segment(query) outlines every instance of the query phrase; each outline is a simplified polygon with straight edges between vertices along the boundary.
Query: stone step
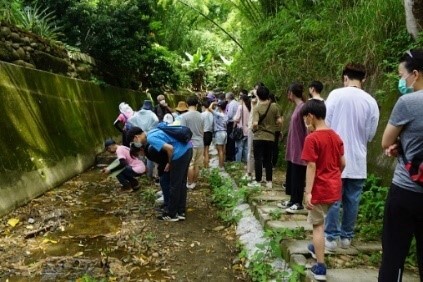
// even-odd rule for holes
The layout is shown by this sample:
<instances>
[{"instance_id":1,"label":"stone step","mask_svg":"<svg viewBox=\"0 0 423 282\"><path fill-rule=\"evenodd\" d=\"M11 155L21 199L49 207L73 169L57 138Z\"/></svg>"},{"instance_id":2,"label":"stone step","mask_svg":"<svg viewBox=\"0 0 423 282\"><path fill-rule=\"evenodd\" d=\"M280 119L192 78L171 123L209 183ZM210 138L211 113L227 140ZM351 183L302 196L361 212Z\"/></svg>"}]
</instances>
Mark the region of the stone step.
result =
<instances>
[{"instance_id":1,"label":"stone step","mask_svg":"<svg viewBox=\"0 0 423 282\"><path fill-rule=\"evenodd\" d=\"M332 282L373 282L377 281L378 277L378 270L376 269L350 268L352 269L327 269L327 280L325 281ZM404 273L403 281L410 282L418 282L420 281L419 277L415 274L411 273ZM318 281L313 278L311 271L307 271L307 275L305 279L306 282L313 282Z\"/></svg>"}]
</instances>

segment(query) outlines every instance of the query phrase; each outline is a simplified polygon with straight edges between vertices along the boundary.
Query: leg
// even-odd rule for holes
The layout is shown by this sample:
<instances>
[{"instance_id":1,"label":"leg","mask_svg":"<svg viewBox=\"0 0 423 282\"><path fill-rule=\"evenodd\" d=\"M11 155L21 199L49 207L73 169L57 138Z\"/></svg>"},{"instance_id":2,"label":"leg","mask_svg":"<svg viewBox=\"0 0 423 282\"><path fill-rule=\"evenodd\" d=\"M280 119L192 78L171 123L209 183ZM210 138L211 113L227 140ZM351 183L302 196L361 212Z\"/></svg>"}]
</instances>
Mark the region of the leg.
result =
<instances>
[{"instance_id":1,"label":"leg","mask_svg":"<svg viewBox=\"0 0 423 282\"><path fill-rule=\"evenodd\" d=\"M317 263L324 263L324 253L325 249L324 236L324 226L323 224L313 225L313 243L315 250L315 252Z\"/></svg>"},{"instance_id":2,"label":"leg","mask_svg":"<svg viewBox=\"0 0 423 282\"><path fill-rule=\"evenodd\" d=\"M272 174L273 172L272 167L272 163L273 143L275 142L267 141L261 141L263 145L262 145L264 149L263 152L263 164L265 168L266 174L266 181L271 182L272 180Z\"/></svg>"},{"instance_id":3,"label":"leg","mask_svg":"<svg viewBox=\"0 0 423 282\"><path fill-rule=\"evenodd\" d=\"M228 122L227 125L227 135L226 154L226 161L234 161L235 159L235 142L231 137L230 139L230 135L233 130L234 126L234 122Z\"/></svg>"},{"instance_id":4,"label":"leg","mask_svg":"<svg viewBox=\"0 0 423 282\"><path fill-rule=\"evenodd\" d=\"M249 133L247 140L248 151L247 168L247 174L252 175L255 169L255 164L253 148L253 134L251 130L249 130L248 135Z\"/></svg>"},{"instance_id":5,"label":"leg","mask_svg":"<svg viewBox=\"0 0 423 282\"><path fill-rule=\"evenodd\" d=\"M235 161L237 162L241 162L242 154L242 139L235 142L235 147L237 148L235 157Z\"/></svg>"},{"instance_id":6,"label":"leg","mask_svg":"<svg viewBox=\"0 0 423 282\"><path fill-rule=\"evenodd\" d=\"M261 140L253 140L253 145L255 164L255 179L257 182L261 182L262 178L263 157L263 149L264 151L263 145Z\"/></svg>"},{"instance_id":7,"label":"leg","mask_svg":"<svg viewBox=\"0 0 423 282\"><path fill-rule=\"evenodd\" d=\"M216 145L217 151L218 151L219 167L222 168L224 167L224 145Z\"/></svg>"},{"instance_id":8,"label":"leg","mask_svg":"<svg viewBox=\"0 0 423 282\"><path fill-rule=\"evenodd\" d=\"M248 155L248 137L244 136L244 138L242 140L242 146L241 151L242 149L242 155L241 160L243 163L247 163Z\"/></svg>"},{"instance_id":9,"label":"leg","mask_svg":"<svg viewBox=\"0 0 423 282\"><path fill-rule=\"evenodd\" d=\"M281 133L280 131L276 131L275 133L275 137L273 145L272 162L273 167L276 167L278 159L279 151L279 141Z\"/></svg>"},{"instance_id":10,"label":"leg","mask_svg":"<svg viewBox=\"0 0 423 282\"><path fill-rule=\"evenodd\" d=\"M186 153L177 160L175 161L174 165L176 168L175 174L176 172L180 178L181 176L181 186L179 190L179 198L176 204L176 213L181 214L185 213L186 211L187 189L187 184L186 182L189 165L191 161L193 153L192 149L189 149Z\"/></svg>"},{"instance_id":11,"label":"leg","mask_svg":"<svg viewBox=\"0 0 423 282\"><path fill-rule=\"evenodd\" d=\"M139 182L134 178L140 175L139 174L133 171L131 166L126 166L124 170L116 176L118 180L122 185L123 186L127 188L132 188L136 182L137 183Z\"/></svg>"},{"instance_id":12,"label":"leg","mask_svg":"<svg viewBox=\"0 0 423 282\"><path fill-rule=\"evenodd\" d=\"M381 266L379 272L379 281L387 282L390 281L402 281L402 275L404 267L404 263L410 246L414 229L414 213L416 209L410 208L416 193L410 192L398 187L394 184L391 185L386 202L384 214L382 237L382 247L383 249ZM422 197L420 194L420 200ZM419 205L421 207L421 201ZM420 213L422 209L420 207Z\"/></svg>"},{"instance_id":13,"label":"leg","mask_svg":"<svg viewBox=\"0 0 423 282\"><path fill-rule=\"evenodd\" d=\"M164 206L167 207L169 206L170 188L170 173L168 172L163 172L163 173L160 177L160 184L163 194L164 202Z\"/></svg>"},{"instance_id":14,"label":"leg","mask_svg":"<svg viewBox=\"0 0 423 282\"><path fill-rule=\"evenodd\" d=\"M341 202L339 201L335 203L329 208L325 221L325 233L326 237L329 241L333 241L338 239L340 235L340 232L339 213Z\"/></svg>"},{"instance_id":15,"label":"leg","mask_svg":"<svg viewBox=\"0 0 423 282\"><path fill-rule=\"evenodd\" d=\"M209 167L209 146L205 146L204 149L204 167L207 168Z\"/></svg>"},{"instance_id":16,"label":"leg","mask_svg":"<svg viewBox=\"0 0 423 282\"><path fill-rule=\"evenodd\" d=\"M342 198L343 212L340 238L352 239L354 235L354 231L355 223L356 222L361 194L365 183L365 179L352 179L345 178L343 181L343 193Z\"/></svg>"},{"instance_id":17,"label":"leg","mask_svg":"<svg viewBox=\"0 0 423 282\"><path fill-rule=\"evenodd\" d=\"M298 204L302 205L305 183L306 166L296 164L292 164L291 169L292 169L291 186L291 199L292 203Z\"/></svg>"},{"instance_id":18,"label":"leg","mask_svg":"<svg viewBox=\"0 0 423 282\"><path fill-rule=\"evenodd\" d=\"M291 186L292 179L292 162L288 161L287 162L286 180L286 192L285 190L286 195L291 195L292 193L292 184Z\"/></svg>"}]
</instances>

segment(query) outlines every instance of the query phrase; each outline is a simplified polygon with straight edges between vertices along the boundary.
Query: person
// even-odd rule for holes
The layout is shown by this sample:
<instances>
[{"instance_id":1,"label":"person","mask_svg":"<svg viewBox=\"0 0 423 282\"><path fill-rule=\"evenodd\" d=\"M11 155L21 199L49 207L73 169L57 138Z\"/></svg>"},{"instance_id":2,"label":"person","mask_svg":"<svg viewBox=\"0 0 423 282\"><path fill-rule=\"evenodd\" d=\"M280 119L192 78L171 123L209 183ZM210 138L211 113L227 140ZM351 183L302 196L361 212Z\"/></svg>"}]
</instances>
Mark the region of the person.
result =
<instances>
[{"instance_id":1,"label":"person","mask_svg":"<svg viewBox=\"0 0 423 282\"><path fill-rule=\"evenodd\" d=\"M254 107L252 125L254 134L253 143L253 147L255 163L255 180L247 185L251 187L257 187L262 180L262 175L263 167L265 168L266 176L266 188L272 188L272 175L273 171L272 166L272 156L274 137L275 132L274 131L276 124L281 124L281 118L279 110L275 103L271 103L269 96L270 93L268 88L264 86L259 86L256 93L258 100L258 104Z\"/></svg>"},{"instance_id":2,"label":"person","mask_svg":"<svg viewBox=\"0 0 423 282\"><path fill-rule=\"evenodd\" d=\"M288 89L288 100L296 105L291 117L288 131L286 153L285 158L287 162L286 181L286 194L291 196L289 201L285 201L277 205L284 209L289 213L295 213L304 209L303 204L303 196L305 184L306 163L301 158L304 142L307 132L303 119L301 115L301 110L304 104L303 89L303 85L296 83L292 83Z\"/></svg>"},{"instance_id":3,"label":"person","mask_svg":"<svg viewBox=\"0 0 423 282\"><path fill-rule=\"evenodd\" d=\"M127 128L126 124L129 118L133 116L134 112L130 106L127 103L123 102L119 104L119 109L120 113L117 118L113 123L115 128L119 130L122 134L122 144L125 146L129 146L129 142L127 139L126 134Z\"/></svg>"},{"instance_id":4,"label":"person","mask_svg":"<svg viewBox=\"0 0 423 282\"><path fill-rule=\"evenodd\" d=\"M225 113L226 101L220 101L218 102L212 102L210 105L209 110L212 112L214 120L214 127L213 129L216 148L218 152L218 157L219 167L222 171L224 169L225 153L225 148L227 140L227 117Z\"/></svg>"},{"instance_id":5,"label":"person","mask_svg":"<svg viewBox=\"0 0 423 282\"><path fill-rule=\"evenodd\" d=\"M330 206L341 198L341 190L342 186L341 173L345 165L343 142L339 136L325 124L326 108L323 100L312 98L305 103L301 110L301 115L306 125L315 127L315 131L306 136L302 153L301 158L307 162L306 177L305 197L304 201L308 210L308 221L313 227L313 235L312 244L308 245L308 250L318 262L312 266L311 271L316 280L326 280L326 267L324 259L324 222L325 216Z\"/></svg>"},{"instance_id":6,"label":"person","mask_svg":"<svg viewBox=\"0 0 423 282\"><path fill-rule=\"evenodd\" d=\"M140 186L138 181L134 178L141 176L146 170L144 163L137 157L131 156L129 148L125 146L119 145L112 139L106 140L104 145L106 151L116 154L119 164L115 167L111 169L105 168L102 171L103 173L108 174L112 173L121 169L123 169L116 177L122 186L121 187L122 190L131 190L135 191L139 189Z\"/></svg>"},{"instance_id":7,"label":"person","mask_svg":"<svg viewBox=\"0 0 423 282\"><path fill-rule=\"evenodd\" d=\"M188 111L188 107L185 101L179 101L176 108L175 109L176 113L174 113L174 123L172 124L179 125L180 125L180 116Z\"/></svg>"},{"instance_id":8,"label":"person","mask_svg":"<svg viewBox=\"0 0 423 282\"><path fill-rule=\"evenodd\" d=\"M128 132L128 138L131 142L130 152L138 151L145 156L148 160L157 164L158 175L159 177L159 182L162 193L163 203L160 208L161 213L168 212L170 193L170 172L165 170L166 165L168 162L168 157L166 151L162 150L158 151L151 146L147 143L144 147L140 141L139 141L143 132L141 128L137 127L132 127Z\"/></svg>"},{"instance_id":9,"label":"person","mask_svg":"<svg viewBox=\"0 0 423 282\"><path fill-rule=\"evenodd\" d=\"M342 190L342 200L334 204L329 210L325 223L325 232L326 236L325 243L326 248L331 251L335 250L337 246L337 240L340 239L341 248L347 248L351 245L351 241L354 236L354 229L357 216L360 198L367 174L367 162L366 158L367 154L367 143L371 141L376 133L379 117L379 109L376 100L368 93L362 90L362 83L364 82L366 74L365 68L362 64L350 63L344 67L342 74L344 87L336 89L330 92L326 101L327 112L326 121L329 127L339 134L344 143L346 166L342 174L343 189ZM342 222L340 227L340 207L342 203L343 209Z\"/></svg>"},{"instance_id":10,"label":"person","mask_svg":"<svg viewBox=\"0 0 423 282\"><path fill-rule=\"evenodd\" d=\"M145 132L147 133L158 126L159 120L155 113L154 114L153 109L152 100L144 100L142 108L131 117L128 122L132 128L132 126L141 128ZM154 162L147 159L147 176L149 180L154 180Z\"/></svg>"},{"instance_id":11,"label":"person","mask_svg":"<svg viewBox=\"0 0 423 282\"><path fill-rule=\"evenodd\" d=\"M158 152L165 151L167 155L167 162L164 168L164 172L169 172L169 178L170 188L168 209L163 212L158 218L160 220L173 222L186 219L187 181L188 168L192 157L192 147L191 142L183 143L168 135L162 130L156 128L149 131L148 135L144 132L141 133L134 136L133 142L141 143L142 146L151 146Z\"/></svg>"},{"instance_id":12,"label":"person","mask_svg":"<svg viewBox=\"0 0 423 282\"><path fill-rule=\"evenodd\" d=\"M275 137L273 146L272 157L272 166L274 169L276 168L279 155L279 144L282 140L282 136L281 131L283 123L283 116L281 116L281 122L280 124L276 124L274 129L275 133ZM280 112L280 108L277 102L275 95L272 93L270 93L269 98L270 96L270 101L276 105L279 109Z\"/></svg>"},{"instance_id":13,"label":"person","mask_svg":"<svg viewBox=\"0 0 423 282\"><path fill-rule=\"evenodd\" d=\"M315 80L311 82L309 86L309 97L311 98L318 99L323 101L324 100L321 96L321 92L323 91L323 86L322 82Z\"/></svg>"},{"instance_id":14,"label":"person","mask_svg":"<svg viewBox=\"0 0 423 282\"><path fill-rule=\"evenodd\" d=\"M253 149L253 141L254 137L253 130L253 116L251 113L253 112L254 108L257 104L256 90L254 89L248 93L248 95L251 101L251 108L249 117L248 122L248 126L247 147L247 160L246 175L242 177L244 180L251 181L253 180L253 174L255 169L255 165Z\"/></svg>"},{"instance_id":15,"label":"person","mask_svg":"<svg viewBox=\"0 0 423 282\"><path fill-rule=\"evenodd\" d=\"M203 139L204 135L204 122L201 113L197 111L198 100L197 96L194 95L187 98L188 111L180 116L180 124L187 127L191 130L192 134L191 140L193 148L193 155L189 166L188 175L188 181L187 188L192 189L196 188L196 183L198 179L200 169L203 165L204 161L204 143Z\"/></svg>"},{"instance_id":16,"label":"person","mask_svg":"<svg viewBox=\"0 0 423 282\"><path fill-rule=\"evenodd\" d=\"M162 121L163 121L164 116L167 114L172 114L172 110L168 105L166 102L165 97L164 95L159 95L157 96L157 100L158 104L154 107L154 112L158 118L160 123Z\"/></svg>"},{"instance_id":17,"label":"person","mask_svg":"<svg viewBox=\"0 0 423 282\"><path fill-rule=\"evenodd\" d=\"M414 157L423 155L423 49L408 50L401 58L398 69L399 79L398 87L401 94L411 93L399 98L393 109L382 137L382 146L387 156L395 156L399 154L393 177L386 201L384 212L382 238L382 260L379 272L379 282L401 281L404 270L404 264L413 236L415 236L420 279L423 279L423 187L412 181L408 172L405 167L405 162L411 161Z\"/></svg>"},{"instance_id":18,"label":"person","mask_svg":"<svg viewBox=\"0 0 423 282\"><path fill-rule=\"evenodd\" d=\"M234 119L234 117L238 108L239 104L235 99L235 95L231 92L229 92L225 94L225 100L227 101L226 110L226 115L228 120L227 123L227 134L226 155L226 161L228 162L235 161L235 156L236 152L235 141L230 136L233 130L235 124Z\"/></svg>"},{"instance_id":19,"label":"person","mask_svg":"<svg viewBox=\"0 0 423 282\"><path fill-rule=\"evenodd\" d=\"M242 128L243 132L243 138L236 141L236 155L235 159L237 162L241 162L247 163L248 145L248 121L250 116L251 106L250 97L249 99L248 94L243 93L240 97L241 104L239 105L236 113L234 117L234 121L237 127Z\"/></svg>"},{"instance_id":20,"label":"person","mask_svg":"<svg viewBox=\"0 0 423 282\"><path fill-rule=\"evenodd\" d=\"M204 156L204 167L207 168L209 167L209 159L210 161L209 152L209 148L212 142L213 136L213 115L209 108L211 103L215 100L206 98L203 102L202 106L203 110L201 114L201 117L203 121L204 126L203 130Z\"/></svg>"}]
</instances>

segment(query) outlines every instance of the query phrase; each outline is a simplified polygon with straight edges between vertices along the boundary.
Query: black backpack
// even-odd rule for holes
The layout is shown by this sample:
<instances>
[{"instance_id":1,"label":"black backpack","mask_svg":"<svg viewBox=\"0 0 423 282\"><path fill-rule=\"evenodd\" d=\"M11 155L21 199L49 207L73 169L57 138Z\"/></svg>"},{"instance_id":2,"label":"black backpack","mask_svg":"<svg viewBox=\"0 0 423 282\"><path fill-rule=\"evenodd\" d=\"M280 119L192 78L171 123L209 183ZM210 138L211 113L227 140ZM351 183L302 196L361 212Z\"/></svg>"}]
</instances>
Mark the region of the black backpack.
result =
<instances>
[{"instance_id":1,"label":"black backpack","mask_svg":"<svg viewBox=\"0 0 423 282\"><path fill-rule=\"evenodd\" d=\"M174 138L178 141L182 143L187 143L191 140L192 136L192 132L187 126L177 125L178 126L172 125L167 125L164 123L159 123L158 127L156 128L161 130L168 135Z\"/></svg>"}]
</instances>

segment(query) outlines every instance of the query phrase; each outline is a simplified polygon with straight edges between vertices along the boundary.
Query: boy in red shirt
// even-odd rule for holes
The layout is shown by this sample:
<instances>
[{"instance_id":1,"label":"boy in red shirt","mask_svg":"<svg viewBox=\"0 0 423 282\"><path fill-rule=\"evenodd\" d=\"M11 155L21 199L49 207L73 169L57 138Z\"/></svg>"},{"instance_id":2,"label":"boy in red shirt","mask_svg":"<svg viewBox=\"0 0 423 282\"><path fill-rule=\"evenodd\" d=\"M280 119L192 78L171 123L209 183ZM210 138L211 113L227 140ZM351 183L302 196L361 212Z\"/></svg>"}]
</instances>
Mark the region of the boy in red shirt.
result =
<instances>
[{"instance_id":1,"label":"boy in red shirt","mask_svg":"<svg viewBox=\"0 0 423 282\"><path fill-rule=\"evenodd\" d=\"M332 204L341 199L341 190L342 186L341 173L345 166L344 149L343 142L336 132L328 127L325 122L326 113L326 109L324 101L316 99L310 99L304 105L301 111L303 118L307 128L312 128L316 129L306 137L301 158L307 162L306 180L305 195L304 200L306 207L309 211L308 216L308 220L313 226L313 244L308 245L308 250L318 262L311 269L315 279L320 280L326 280L326 267L324 263L324 250L325 246L324 235L324 221L328 210Z\"/></svg>"}]
</instances>

